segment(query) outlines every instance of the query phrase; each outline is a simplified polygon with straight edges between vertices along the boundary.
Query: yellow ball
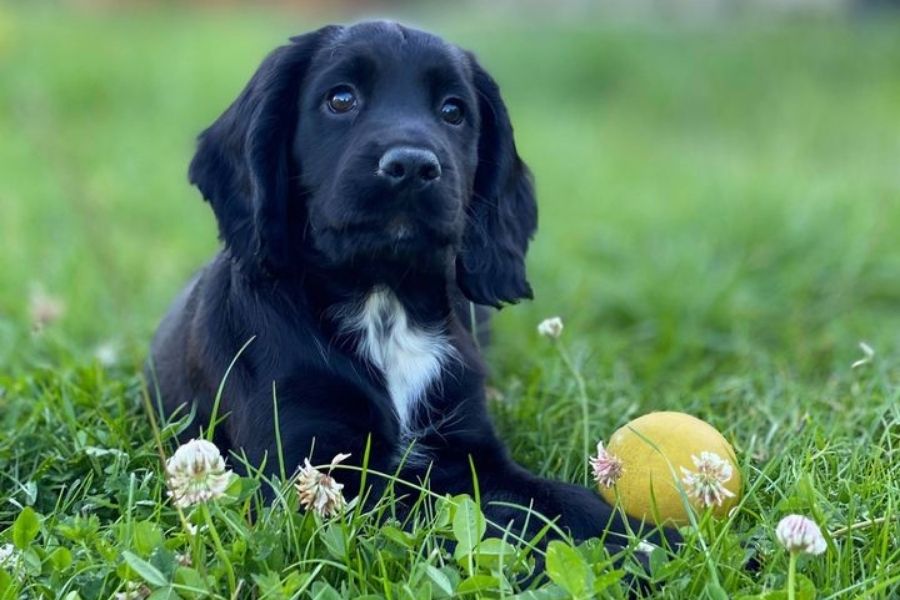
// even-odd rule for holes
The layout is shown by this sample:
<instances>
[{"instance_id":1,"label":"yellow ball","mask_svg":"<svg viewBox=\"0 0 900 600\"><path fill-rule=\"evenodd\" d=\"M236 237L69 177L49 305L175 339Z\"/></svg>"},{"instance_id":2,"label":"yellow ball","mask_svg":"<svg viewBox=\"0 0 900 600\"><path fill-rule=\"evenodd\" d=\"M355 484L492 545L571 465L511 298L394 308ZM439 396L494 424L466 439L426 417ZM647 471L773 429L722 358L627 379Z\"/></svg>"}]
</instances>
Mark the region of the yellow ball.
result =
<instances>
[{"instance_id":1,"label":"yellow ball","mask_svg":"<svg viewBox=\"0 0 900 600\"><path fill-rule=\"evenodd\" d=\"M716 516L724 516L740 500L741 478L733 448L717 430L707 423L693 416L677 412L654 412L635 419L615 432L605 450L621 463L621 474L612 488L599 483L600 494L611 504L618 502L626 513L636 518L679 526L688 522L683 493L696 511L702 513L710 507Z\"/></svg>"}]
</instances>

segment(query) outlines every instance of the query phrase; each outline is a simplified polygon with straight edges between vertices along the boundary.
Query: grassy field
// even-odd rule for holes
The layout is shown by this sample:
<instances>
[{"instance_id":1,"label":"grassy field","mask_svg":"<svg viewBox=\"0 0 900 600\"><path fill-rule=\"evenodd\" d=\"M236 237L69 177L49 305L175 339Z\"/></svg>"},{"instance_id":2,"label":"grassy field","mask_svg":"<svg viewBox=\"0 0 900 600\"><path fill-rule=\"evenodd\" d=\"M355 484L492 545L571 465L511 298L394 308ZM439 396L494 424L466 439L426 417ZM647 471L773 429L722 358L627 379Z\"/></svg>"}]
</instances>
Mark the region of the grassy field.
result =
<instances>
[{"instance_id":1,"label":"grassy field","mask_svg":"<svg viewBox=\"0 0 900 600\"><path fill-rule=\"evenodd\" d=\"M559 313L566 321L563 340L587 382L590 445L639 414L659 409L683 410L710 421L735 444L745 484L745 497L732 517L685 530L689 546L677 555L653 554L654 595L670 598L783 598L789 558L772 536L776 522L791 511L812 516L826 532L828 551L799 561L802 598L896 598L900 590L900 118L900 22L763 21L670 25L653 22L542 23L534 21L465 20L422 16L419 22L476 51L501 84L515 122L521 152L537 175L542 225L529 260L536 300L500 313L491 355L493 411L517 459L542 474L586 481L583 423L576 382L552 346L534 331L541 318ZM58 14L0 6L0 527L0 547L14 550L0 565L0 597L100 598L153 590L154 597L379 598L623 596L620 574L592 543L575 551L555 545L550 577L527 578L519 563L535 558L526 548L488 542L457 563L441 545L466 533L459 506L410 526L358 512L326 523L298 510L293 496L251 520L247 509L254 481L242 481L237 499L194 512L201 533L192 537L167 499L157 443L141 401L140 366L156 322L183 282L216 248L213 215L185 179L194 136L230 103L266 50L314 21L261 13ZM36 334L31 325L39 290L65 305L63 316ZM873 359L854 369L862 340L876 350ZM163 453L173 452L170 428L162 433ZM750 555L761 564L756 572L743 567Z\"/></svg>"}]
</instances>

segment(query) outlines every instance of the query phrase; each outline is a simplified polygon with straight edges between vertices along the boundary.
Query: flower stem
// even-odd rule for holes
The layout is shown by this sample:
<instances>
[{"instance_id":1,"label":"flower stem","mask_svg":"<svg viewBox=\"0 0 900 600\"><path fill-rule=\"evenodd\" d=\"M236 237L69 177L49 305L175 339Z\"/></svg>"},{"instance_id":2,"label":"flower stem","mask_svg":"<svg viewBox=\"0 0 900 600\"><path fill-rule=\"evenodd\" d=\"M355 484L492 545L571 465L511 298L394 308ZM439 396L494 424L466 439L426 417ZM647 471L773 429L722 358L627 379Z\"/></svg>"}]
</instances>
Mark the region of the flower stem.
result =
<instances>
[{"instance_id":1,"label":"flower stem","mask_svg":"<svg viewBox=\"0 0 900 600\"><path fill-rule=\"evenodd\" d=\"M563 361L575 380L578 390L582 416L582 446L583 444L582 456L586 459L591 454L590 443L589 412L589 399L587 394L586 383L581 373L572 360L566 348L559 340L555 340L555 344ZM584 480L584 484L588 485L589 474L585 470Z\"/></svg>"},{"instance_id":2,"label":"flower stem","mask_svg":"<svg viewBox=\"0 0 900 600\"><path fill-rule=\"evenodd\" d=\"M225 567L229 585L229 589L233 594L236 590L236 580L233 567L230 561L215 527L212 521L208 506L204 503L201 508L216 550Z\"/></svg>"},{"instance_id":3,"label":"flower stem","mask_svg":"<svg viewBox=\"0 0 900 600\"><path fill-rule=\"evenodd\" d=\"M790 554L787 586L788 600L796 600L795 589L796 567L798 552L791 552Z\"/></svg>"},{"instance_id":4,"label":"flower stem","mask_svg":"<svg viewBox=\"0 0 900 600\"><path fill-rule=\"evenodd\" d=\"M191 526L181 507L176 506L176 510L182 525L183 529L188 536L190 548L190 554L192 562L205 578L206 572L205 560L201 552L201 547L199 537L199 531L193 531Z\"/></svg>"}]
</instances>

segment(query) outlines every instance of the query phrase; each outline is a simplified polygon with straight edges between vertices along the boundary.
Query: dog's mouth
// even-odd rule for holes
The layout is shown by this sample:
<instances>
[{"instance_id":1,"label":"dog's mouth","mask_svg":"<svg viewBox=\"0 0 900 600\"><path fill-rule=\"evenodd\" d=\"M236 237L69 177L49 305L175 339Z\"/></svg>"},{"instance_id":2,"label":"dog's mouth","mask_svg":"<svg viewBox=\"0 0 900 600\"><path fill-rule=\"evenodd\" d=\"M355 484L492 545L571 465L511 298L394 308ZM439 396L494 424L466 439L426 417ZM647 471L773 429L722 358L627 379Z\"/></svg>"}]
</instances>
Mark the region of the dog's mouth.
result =
<instances>
[{"instance_id":1,"label":"dog's mouth","mask_svg":"<svg viewBox=\"0 0 900 600\"><path fill-rule=\"evenodd\" d=\"M346 244L352 244L357 241L370 245L382 245L386 248L398 245L420 245L422 251L427 251L429 247L440 248L458 243L461 236L450 226L439 226L416 219L403 216L384 221L370 222L356 222L333 226L329 225L321 229L318 233L344 238Z\"/></svg>"},{"instance_id":2,"label":"dog's mouth","mask_svg":"<svg viewBox=\"0 0 900 600\"><path fill-rule=\"evenodd\" d=\"M309 216L310 231L313 245L334 264L386 262L414 267L425 264L445 261L447 253L460 245L464 226L462 193L453 188L455 182L445 181L441 186L428 189L395 189L379 181L347 177L338 179L335 186L323 195L312 198Z\"/></svg>"},{"instance_id":3,"label":"dog's mouth","mask_svg":"<svg viewBox=\"0 0 900 600\"><path fill-rule=\"evenodd\" d=\"M314 245L334 263L359 263L384 261L405 263L412 267L423 266L437 262L443 262L444 258L458 246L461 240L461 234L453 224L429 221L406 214L402 214L384 218L357 219L339 224L328 224L313 229Z\"/></svg>"}]
</instances>

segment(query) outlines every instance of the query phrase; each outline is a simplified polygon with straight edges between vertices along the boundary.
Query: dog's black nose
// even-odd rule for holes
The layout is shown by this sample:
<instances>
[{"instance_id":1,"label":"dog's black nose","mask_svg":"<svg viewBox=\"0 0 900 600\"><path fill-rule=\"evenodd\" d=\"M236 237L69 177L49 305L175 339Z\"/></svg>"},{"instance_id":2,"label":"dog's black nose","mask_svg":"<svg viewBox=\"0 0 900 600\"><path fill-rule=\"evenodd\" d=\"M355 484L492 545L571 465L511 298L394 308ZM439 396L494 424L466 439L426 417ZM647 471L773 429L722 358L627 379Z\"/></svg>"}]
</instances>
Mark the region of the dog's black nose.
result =
<instances>
[{"instance_id":1,"label":"dog's black nose","mask_svg":"<svg viewBox=\"0 0 900 600\"><path fill-rule=\"evenodd\" d=\"M378 175L387 179L396 184L403 183L420 182L426 184L430 183L440 178L442 172L440 162L434 153L425 149L410 147L397 147L389 150L381 157L378 167Z\"/></svg>"}]
</instances>

